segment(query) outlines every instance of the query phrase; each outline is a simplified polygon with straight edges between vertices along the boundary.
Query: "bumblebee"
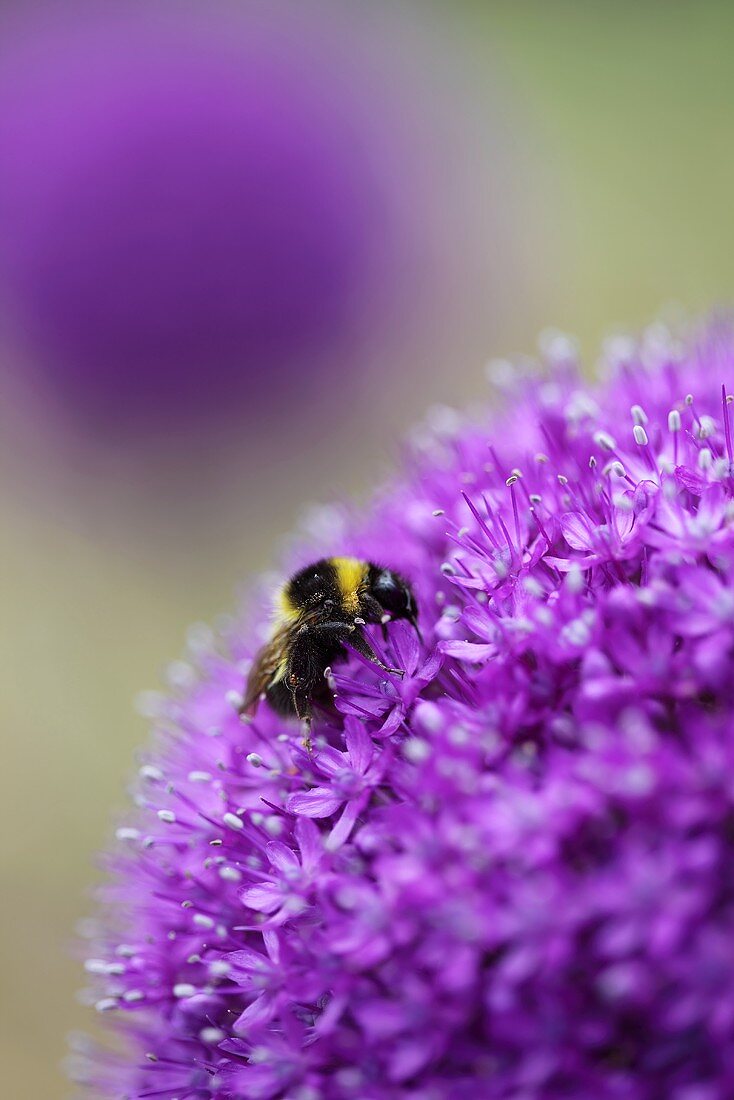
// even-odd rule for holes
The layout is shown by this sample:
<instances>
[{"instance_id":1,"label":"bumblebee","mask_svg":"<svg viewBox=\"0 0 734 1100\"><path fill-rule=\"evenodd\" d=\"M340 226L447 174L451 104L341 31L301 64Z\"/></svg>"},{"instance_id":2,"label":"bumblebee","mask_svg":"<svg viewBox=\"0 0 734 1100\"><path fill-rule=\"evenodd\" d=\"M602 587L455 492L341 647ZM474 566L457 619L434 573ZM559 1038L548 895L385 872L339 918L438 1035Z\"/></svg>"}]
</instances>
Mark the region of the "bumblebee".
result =
<instances>
[{"instance_id":1,"label":"bumblebee","mask_svg":"<svg viewBox=\"0 0 734 1100\"><path fill-rule=\"evenodd\" d=\"M403 675L403 671L383 665L361 629L368 623L381 625L386 636L386 624L393 619L405 619L417 629L417 609L411 587L398 573L370 562L348 557L332 557L322 559L298 571L282 588L277 599L274 630L271 638L256 656L247 683L240 714L253 714L263 694L274 711L282 715L310 720L313 700L324 696L327 690L325 673L335 660L345 657L345 645L354 650L386 672Z\"/></svg>"}]
</instances>

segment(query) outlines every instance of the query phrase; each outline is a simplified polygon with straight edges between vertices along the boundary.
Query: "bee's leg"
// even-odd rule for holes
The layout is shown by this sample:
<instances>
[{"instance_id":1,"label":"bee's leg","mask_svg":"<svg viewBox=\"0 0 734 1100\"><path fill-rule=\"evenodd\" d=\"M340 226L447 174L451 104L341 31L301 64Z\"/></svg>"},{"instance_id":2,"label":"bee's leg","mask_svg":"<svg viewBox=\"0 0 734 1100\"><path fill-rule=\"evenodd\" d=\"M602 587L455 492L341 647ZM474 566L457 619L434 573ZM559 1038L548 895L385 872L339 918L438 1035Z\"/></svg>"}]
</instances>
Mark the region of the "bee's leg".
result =
<instances>
[{"instance_id":1,"label":"bee's leg","mask_svg":"<svg viewBox=\"0 0 734 1100\"><path fill-rule=\"evenodd\" d=\"M392 617L373 596L368 593L364 593L361 598L361 608L364 619L367 623L376 624L380 624L382 636L384 641L388 641L388 635L387 624L391 621Z\"/></svg>"},{"instance_id":2,"label":"bee's leg","mask_svg":"<svg viewBox=\"0 0 734 1100\"><path fill-rule=\"evenodd\" d=\"M369 593L366 593L361 596L361 611L364 618L368 623L376 624L383 623L386 612L384 607Z\"/></svg>"},{"instance_id":3,"label":"bee's leg","mask_svg":"<svg viewBox=\"0 0 734 1100\"><path fill-rule=\"evenodd\" d=\"M311 746L311 739L310 735L312 718L311 699L317 681L318 669L314 664L312 646L312 640L309 636L310 631L304 630L296 639L293 645L285 678L285 682L291 694L293 709L297 718L306 725L307 732L303 740L304 747L310 752Z\"/></svg>"},{"instance_id":4,"label":"bee's leg","mask_svg":"<svg viewBox=\"0 0 734 1100\"><path fill-rule=\"evenodd\" d=\"M404 670L389 667L382 662L372 648L370 644L364 636L361 631L355 631L345 640L345 644L376 665L384 671L402 677L405 675Z\"/></svg>"},{"instance_id":5,"label":"bee's leg","mask_svg":"<svg viewBox=\"0 0 734 1100\"><path fill-rule=\"evenodd\" d=\"M305 731L302 743L305 749L310 752L312 747L311 736L312 713L309 696L297 688L292 691L293 708L297 717L305 727Z\"/></svg>"},{"instance_id":6,"label":"bee's leg","mask_svg":"<svg viewBox=\"0 0 734 1100\"><path fill-rule=\"evenodd\" d=\"M330 621L301 627L299 633L305 635L315 636L329 634L340 640L346 639L356 628L354 624L341 621Z\"/></svg>"},{"instance_id":7,"label":"bee's leg","mask_svg":"<svg viewBox=\"0 0 734 1100\"><path fill-rule=\"evenodd\" d=\"M420 642L423 643L424 639L422 633L418 624L416 614L406 616L407 620L413 628L417 635Z\"/></svg>"}]
</instances>

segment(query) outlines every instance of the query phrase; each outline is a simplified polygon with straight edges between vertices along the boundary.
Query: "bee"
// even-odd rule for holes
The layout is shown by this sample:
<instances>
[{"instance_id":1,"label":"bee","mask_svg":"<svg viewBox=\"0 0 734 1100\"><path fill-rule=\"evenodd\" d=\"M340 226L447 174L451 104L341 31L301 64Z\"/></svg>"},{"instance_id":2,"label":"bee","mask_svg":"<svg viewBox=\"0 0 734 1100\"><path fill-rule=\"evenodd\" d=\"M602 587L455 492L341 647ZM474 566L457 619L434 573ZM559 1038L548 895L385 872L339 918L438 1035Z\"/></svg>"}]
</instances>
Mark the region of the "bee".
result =
<instances>
[{"instance_id":1,"label":"bee","mask_svg":"<svg viewBox=\"0 0 734 1100\"><path fill-rule=\"evenodd\" d=\"M417 630L417 608L411 587L398 573L370 562L348 557L332 557L322 559L297 571L282 588L277 598L274 630L270 639L256 656L249 675L240 714L253 714L263 694L275 713L310 721L313 701L326 693L325 673L334 661L345 656L345 645L354 650L386 672L402 676L404 671L386 666L377 656L363 632L366 623L381 624L385 637L387 623L393 619L405 619Z\"/></svg>"}]
</instances>

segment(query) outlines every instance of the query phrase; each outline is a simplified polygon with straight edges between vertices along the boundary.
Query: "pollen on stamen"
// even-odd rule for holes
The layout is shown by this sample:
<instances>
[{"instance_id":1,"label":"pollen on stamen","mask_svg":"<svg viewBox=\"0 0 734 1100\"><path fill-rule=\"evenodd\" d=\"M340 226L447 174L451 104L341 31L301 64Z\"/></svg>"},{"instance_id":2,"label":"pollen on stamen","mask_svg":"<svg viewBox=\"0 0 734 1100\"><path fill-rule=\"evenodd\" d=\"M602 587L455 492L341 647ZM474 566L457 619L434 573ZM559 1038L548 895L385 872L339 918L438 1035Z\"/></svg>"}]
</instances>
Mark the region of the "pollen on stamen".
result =
<instances>
[{"instance_id":1,"label":"pollen on stamen","mask_svg":"<svg viewBox=\"0 0 734 1100\"><path fill-rule=\"evenodd\" d=\"M208 783L212 781L213 777L210 772L195 770L189 772L187 777L190 782L195 783Z\"/></svg>"},{"instance_id":2,"label":"pollen on stamen","mask_svg":"<svg viewBox=\"0 0 734 1100\"><path fill-rule=\"evenodd\" d=\"M648 437L644 427L640 424L635 424L633 428L633 434L635 442L640 446L648 446Z\"/></svg>"},{"instance_id":3,"label":"pollen on stamen","mask_svg":"<svg viewBox=\"0 0 734 1100\"><path fill-rule=\"evenodd\" d=\"M175 999L184 999L195 996L198 991L195 985L188 983L178 983L173 986L172 992Z\"/></svg>"},{"instance_id":4,"label":"pollen on stamen","mask_svg":"<svg viewBox=\"0 0 734 1100\"><path fill-rule=\"evenodd\" d=\"M127 1003L136 1003L145 1000L145 995L143 991L139 989L131 989L125 991L122 995L122 1000Z\"/></svg>"},{"instance_id":5,"label":"pollen on stamen","mask_svg":"<svg viewBox=\"0 0 734 1100\"><path fill-rule=\"evenodd\" d=\"M593 438L594 443L601 448L608 451L614 451L617 446L615 439L607 432L603 430L599 430L594 433Z\"/></svg>"},{"instance_id":6,"label":"pollen on stamen","mask_svg":"<svg viewBox=\"0 0 734 1100\"><path fill-rule=\"evenodd\" d=\"M157 766L146 764L139 769L139 774L142 779L152 782L161 782L165 779L163 773Z\"/></svg>"},{"instance_id":7,"label":"pollen on stamen","mask_svg":"<svg viewBox=\"0 0 734 1100\"><path fill-rule=\"evenodd\" d=\"M200 913L195 913L192 918L193 924L204 930L213 928L216 922L208 915Z\"/></svg>"}]
</instances>

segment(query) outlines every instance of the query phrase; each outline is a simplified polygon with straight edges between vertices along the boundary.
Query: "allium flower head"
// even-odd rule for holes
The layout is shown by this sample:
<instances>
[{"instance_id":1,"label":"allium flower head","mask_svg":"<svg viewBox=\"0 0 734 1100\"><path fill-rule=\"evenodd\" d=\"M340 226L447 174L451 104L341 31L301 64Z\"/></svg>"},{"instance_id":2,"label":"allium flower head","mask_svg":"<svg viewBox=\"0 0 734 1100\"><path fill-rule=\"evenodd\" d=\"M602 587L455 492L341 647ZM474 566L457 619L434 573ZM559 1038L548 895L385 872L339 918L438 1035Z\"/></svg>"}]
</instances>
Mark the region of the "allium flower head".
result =
<instances>
[{"instance_id":1,"label":"allium flower head","mask_svg":"<svg viewBox=\"0 0 734 1100\"><path fill-rule=\"evenodd\" d=\"M607 350L610 379L593 390L579 376L572 343L557 336L546 342L547 370L513 383L502 413L470 419L437 410L413 440L402 473L361 516L334 508L311 525L288 567L327 553L351 553L388 563L412 579L420 604L423 641L404 623L369 636L387 664L407 670L401 681L354 657L332 669L336 711L318 716L309 753L301 729L260 708L253 722L241 723L235 711L246 670L261 636L246 617L191 637L191 660L174 666L172 696L153 702L155 737L136 786L137 809L119 833L89 962L97 1007L128 1034L125 1055L85 1054L84 1074L103 1096L275 1100L523 1098L725 1100L734 1094L734 526L731 406L734 335L719 323L684 345L657 327L638 344L617 342Z\"/></svg>"},{"instance_id":2,"label":"allium flower head","mask_svg":"<svg viewBox=\"0 0 734 1100\"><path fill-rule=\"evenodd\" d=\"M252 406L272 410L272 393L322 391L333 355L382 310L379 290L407 257L397 166L397 126L376 116L400 117L404 96L376 93L366 56L380 51L380 43L362 43L359 53L324 8L302 21L291 5L246 3L213 5L121 4L94 1L67 4L60 18L53 5L32 6L27 18L3 16L0 38L0 141L7 155L0 185L0 298L18 341L50 387L94 434L160 426L161 417L199 428L206 413L216 419Z\"/></svg>"}]
</instances>

